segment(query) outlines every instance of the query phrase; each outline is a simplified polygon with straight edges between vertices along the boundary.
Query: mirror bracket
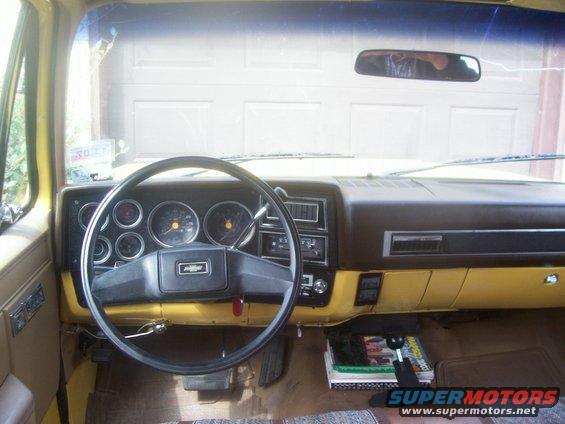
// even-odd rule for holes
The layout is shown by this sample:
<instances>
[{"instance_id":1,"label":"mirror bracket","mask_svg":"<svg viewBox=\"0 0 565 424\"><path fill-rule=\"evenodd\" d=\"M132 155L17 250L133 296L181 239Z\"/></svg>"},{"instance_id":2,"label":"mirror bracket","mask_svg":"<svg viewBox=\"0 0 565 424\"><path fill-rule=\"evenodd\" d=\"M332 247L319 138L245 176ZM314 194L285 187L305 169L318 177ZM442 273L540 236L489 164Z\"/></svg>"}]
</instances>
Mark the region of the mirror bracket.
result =
<instances>
[{"instance_id":1,"label":"mirror bracket","mask_svg":"<svg viewBox=\"0 0 565 424\"><path fill-rule=\"evenodd\" d=\"M7 226L11 225L18 221L23 214L23 209L16 205L5 202L0 202L0 231Z\"/></svg>"}]
</instances>

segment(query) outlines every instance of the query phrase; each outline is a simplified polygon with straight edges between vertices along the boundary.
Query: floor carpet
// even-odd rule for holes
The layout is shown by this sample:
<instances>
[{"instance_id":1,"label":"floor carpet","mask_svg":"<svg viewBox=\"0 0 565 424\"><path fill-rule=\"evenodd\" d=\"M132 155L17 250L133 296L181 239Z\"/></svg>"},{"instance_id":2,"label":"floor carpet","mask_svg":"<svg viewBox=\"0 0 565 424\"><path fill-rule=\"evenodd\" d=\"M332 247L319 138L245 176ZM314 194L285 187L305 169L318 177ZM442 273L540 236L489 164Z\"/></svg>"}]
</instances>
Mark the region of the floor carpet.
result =
<instances>
[{"instance_id":1,"label":"floor carpet","mask_svg":"<svg viewBox=\"0 0 565 424\"><path fill-rule=\"evenodd\" d=\"M303 329L303 336L297 339L295 330L287 333L292 336L288 368L282 378L270 387L259 387L258 382L262 356L261 352L239 367L236 373L237 386L232 392L196 392L183 390L182 377L159 372L137 363L119 354L115 354L110 363L99 366L96 390L89 400L87 419L88 424L113 423L131 424L218 418L244 418L249 417L265 419L311 415L334 411L357 410L367 409L371 392L346 391L332 391L328 388L322 356L325 347L323 330L319 329ZM218 357L221 335L219 330L178 328L173 327L167 334L144 340L140 343L144 348L172 359L197 360ZM234 328L228 329L227 343L233 347L253 335L253 330Z\"/></svg>"},{"instance_id":2,"label":"floor carpet","mask_svg":"<svg viewBox=\"0 0 565 424\"><path fill-rule=\"evenodd\" d=\"M96 389L89 399L87 414L87 424L114 423L119 424L175 422L202 419L277 419L308 416L326 413L330 411L366 410L371 392L328 390L322 356L325 346L325 336L321 328L303 328L303 337L297 338L295 329L288 329L287 333L291 339L287 370L279 381L267 388L258 385L262 354L261 352L239 367L235 374L236 386L231 392L213 393L188 392L184 390L181 377L155 371L116 353L110 363L99 366ZM532 349L545 364L552 363L560 372L553 375L554 379L547 378L550 365L543 372L543 387L554 383L557 377L563 390L562 374L565 369L565 314L563 309L532 311L513 311L484 315L422 315L420 338L432 362L437 365L442 383L467 386L489 380L480 371L486 367L493 369L492 363L508 362L509 355ZM170 328L166 334L145 339L139 342L142 347L171 359L195 360L217 358L222 335L218 329L177 327ZM253 336L256 330L232 328L227 330L228 351L233 349ZM460 360L476 370L472 373L461 372ZM399 420L394 410L386 410L386 415L394 422ZM509 370L504 373L510 378L515 371ZM421 418L407 421L422 422ZM522 361L522 369L529 361Z\"/></svg>"},{"instance_id":3,"label":"floor carpet","mask_svg":"<svg viewBox=\"0 0 565 424\"><path fill-rule=\"evenodd\" d=\"M540 348L532 348L523 350L479 355L441 361L436 368L436 386L443 387L485 386L490 387L557 387L563 382L564 378L544 349Z\"/></svg>"}]
</instances>

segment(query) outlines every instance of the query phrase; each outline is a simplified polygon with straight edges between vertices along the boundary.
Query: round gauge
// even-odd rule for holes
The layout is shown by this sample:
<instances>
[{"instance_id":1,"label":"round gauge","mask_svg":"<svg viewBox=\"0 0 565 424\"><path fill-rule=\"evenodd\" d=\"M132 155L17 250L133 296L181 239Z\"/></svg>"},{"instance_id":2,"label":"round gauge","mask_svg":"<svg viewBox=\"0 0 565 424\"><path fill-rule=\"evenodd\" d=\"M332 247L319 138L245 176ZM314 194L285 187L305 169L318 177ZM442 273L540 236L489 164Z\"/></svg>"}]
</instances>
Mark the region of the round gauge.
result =
<instances>
[{"instance_id":1,"label":"round gauge","mask_svg":"<svg viewBox=\"0 0 565 424\"><path fill-rule=\"evenodd\" d=\"M78 220L80 225L83 230L87 230L86 229L92 218L97 207L98 207L99 203L94 202L90 202L82 206L79 211L78 216ZM104 230L107 226L109 221L109 217L107 215L104 222L102 225L101 230Z\"/></svg>"},{"instance_id":2,"label":"round gauge","mask_svg":"<svg viewBox=\"0 0 565 424\"><path fill-rule=\"evenodd\" d=\"M117 239L115 247L116 253L119 258L123 260L132 260L137 258L141 256L145 248L145 243L142 237L138 234L134 232L129 232L121 234Z\"/></svg>"},{"instance_id":3,"label":"round gauge","mask_svg":"<svg viewBox=\"0 0 565 424\"><path fill-rule=\"evenodd\" d=\"M226 246L232 246L237 240L245 229L253 220L253 216L249 209L240 203L232 201L216 203L207 213L204 222L204 229L207 236L214 244ZM246 237L241 246L246 244L252 239L255 229L253 228Z\"/></svg>"},{"instance_id":4,"label":"round gauge","mask_svg":"<svg viewBox=\"0 0 565 424\"><path fill-rule=\"evenodd\" d=\"M113 210L113 218L115 222L119 227L124 228L133 228L139 224L143 216L143 211L141 205L137 201L129 199L125 199L118 202L115 206Z\"/></svg>"},{"instance_id":5,"label":"round gauge","mask_svg":"<svg viewBox=\"0 0 565 424\"><path fill-rule=\"evenodd\" d=\"M196 237L199 231L199 223L198 218L192 208L185 204L177 201L167 201L158 205L151 211L148 221L149 231L154 240L163 247L173 247L187 244L193 241Z\"/></svg>"},{"instance_id":6,"label":"round gauge","mask_svg":"<svg viewBox=\"0 0 565 424\"><path fill-rule=\"evenodd\" d=\"M95 265L102 264L108 260L112 252L112 247L110 241L105 237L101 236L97 238L93 252L93 261Z\"/></svg>"}]
</instances>

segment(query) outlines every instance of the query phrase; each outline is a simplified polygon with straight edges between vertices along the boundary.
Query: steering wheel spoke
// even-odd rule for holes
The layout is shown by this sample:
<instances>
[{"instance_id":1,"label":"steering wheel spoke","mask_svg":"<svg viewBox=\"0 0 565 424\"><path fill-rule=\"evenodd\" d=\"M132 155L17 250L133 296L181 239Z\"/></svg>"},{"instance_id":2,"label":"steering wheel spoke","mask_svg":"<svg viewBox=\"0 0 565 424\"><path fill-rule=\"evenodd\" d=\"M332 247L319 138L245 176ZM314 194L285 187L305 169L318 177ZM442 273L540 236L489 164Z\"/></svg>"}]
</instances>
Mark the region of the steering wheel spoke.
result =
<instances>
[{"instance_id":1,"label":"steering wheel spoke","mask_svg":"<svg viewBox=\"0 0 565 424\"><path fill-rule=\"evenodd\" d=\"M158 252L154 252L118 267L106 271L94 277L91 288L92 293L101 304L105 305L131 303L142 303L147 301L148 299L157 298L159 293L158 277Z\"/></svg>"},{"instance_id":2,"label":"steering wheel spoke","mask_svg":"<svg viewBox=\"0 0 565 424\"><path fill-rule=\"evenodd\" d=\"M238 295L247 296L273 296L284 297L288 295L292 292L293 284L293 278L291 270L284 266L265 259L254 256L240 251L228 250L228 267L229 283L232 288Z\"/></svg>"}]
</instances>

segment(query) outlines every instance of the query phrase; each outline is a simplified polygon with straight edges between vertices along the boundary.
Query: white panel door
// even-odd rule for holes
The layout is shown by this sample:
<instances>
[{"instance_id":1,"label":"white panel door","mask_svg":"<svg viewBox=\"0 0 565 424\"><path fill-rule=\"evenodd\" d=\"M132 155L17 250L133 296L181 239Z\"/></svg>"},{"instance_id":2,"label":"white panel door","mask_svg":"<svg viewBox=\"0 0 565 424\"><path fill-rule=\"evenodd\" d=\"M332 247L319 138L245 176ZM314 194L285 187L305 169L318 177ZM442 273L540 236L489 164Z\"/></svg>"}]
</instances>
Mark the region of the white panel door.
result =
<instances>
[{"instance_id":1,"label":"white panel door","mask_svg":"<svg viewBox=\"0 0 565 424\"><path fill-rule=\"evenodd\" d=\"M531 151L536 117L540 72L535 70L542 65L543 40L525 32L520 36L509 19L497 20L485 12L493 9L477 8L476 14L430 14L442 10L440 5L411 6L412 13L403 12L402 6L387 3L378 7L373 4L191 4L179 8L178 16L154 16L148 25L146 16L139 19L140 24L120 23L113 49L100 67L102 103L107 110L106 132L110 138L122 138L134 147L127 152L128 159L171 156L179 153L221 155L273 152L335 152L377 156L386 158L409 157L437 160L506 153L527 153ZM355 58L363 49L385 48L448 51L473 55L481 60L483 76L477 83L435 82L378 78L354 73Z\"/></svg>"}]
</instances>

